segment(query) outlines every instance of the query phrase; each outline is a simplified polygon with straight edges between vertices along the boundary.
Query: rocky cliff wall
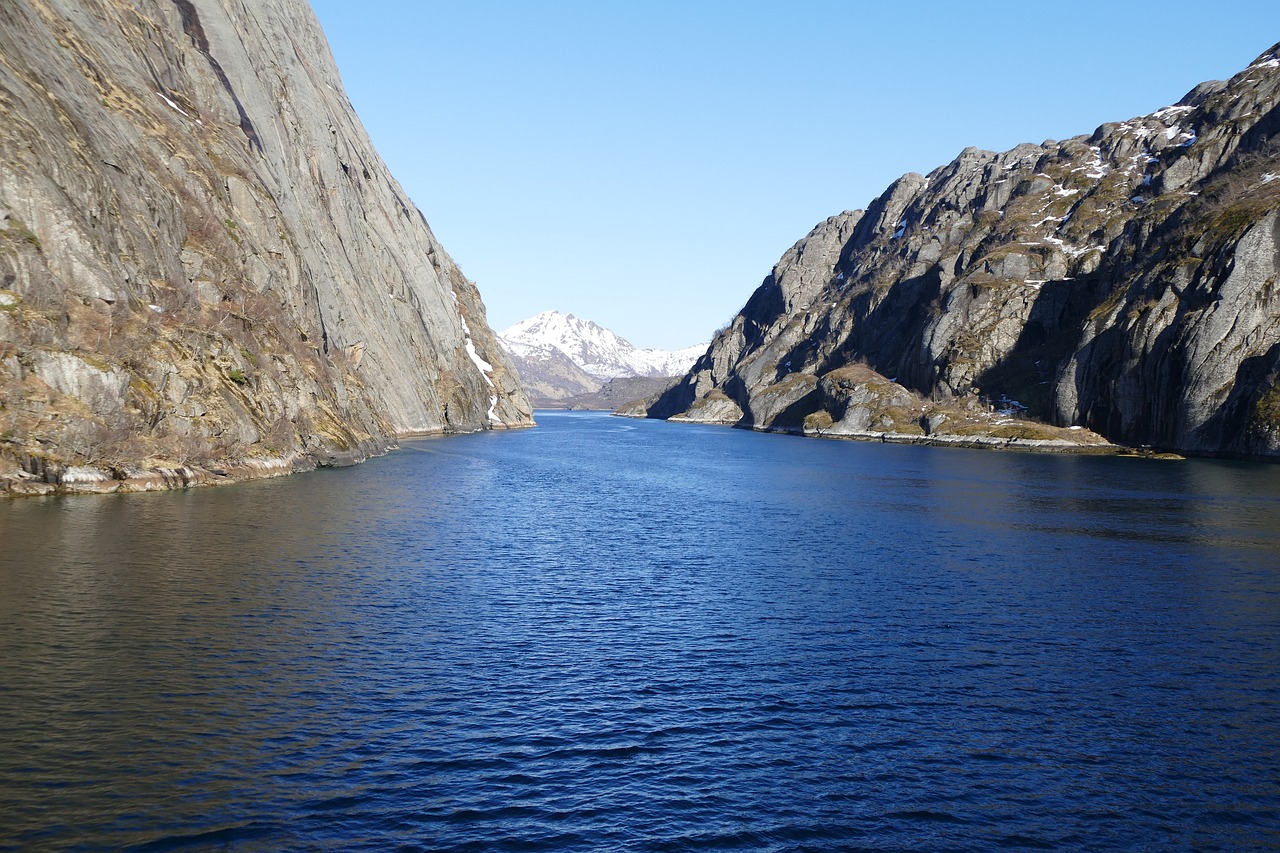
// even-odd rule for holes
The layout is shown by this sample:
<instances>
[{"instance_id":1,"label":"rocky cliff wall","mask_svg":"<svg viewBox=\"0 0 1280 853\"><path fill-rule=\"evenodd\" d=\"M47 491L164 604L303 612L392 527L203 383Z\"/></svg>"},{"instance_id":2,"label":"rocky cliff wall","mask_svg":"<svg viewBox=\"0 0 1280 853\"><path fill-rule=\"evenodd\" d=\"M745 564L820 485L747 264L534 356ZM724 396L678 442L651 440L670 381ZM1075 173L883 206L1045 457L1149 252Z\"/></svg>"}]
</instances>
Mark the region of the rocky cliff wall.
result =
<instances>
[{"instance_id":1,"label":"rocky cliff wall","mask_svg":"<svg viewBox=\"0 0 1280 853\"><path fill-rule=\"evenodd\" d=\"M1280 458L1280 139L1280 44L1229 81L1202 84L1174 106L1129 121L1104 124L1091 135L996 153L971 149L927 176L906 174L866 209L829 218L789 251L685 379L649 408L649 416L712 420L757 428L839 434L1032 436L1042 440L1079 439L1088 428L1114 442L1198 453Z\"/></svg>"},{"instance_id":2,"label":"rocky cliff wall","mask_svg":"<svg viewBox=\"0 0 1280 853\"><path fill-rule=\"evenodd\" d=\"M271 469L357 460L404 433L465 431L531 424L530 409L513 370L487 324L482 302L377 155L348 101L318 23L304 0L28 0L0 5L0 422L0 480L19 490L73 479L72 468L123 481L148 481L141 469L217 471L254 459Z\"/></svg>"}]
</instances>

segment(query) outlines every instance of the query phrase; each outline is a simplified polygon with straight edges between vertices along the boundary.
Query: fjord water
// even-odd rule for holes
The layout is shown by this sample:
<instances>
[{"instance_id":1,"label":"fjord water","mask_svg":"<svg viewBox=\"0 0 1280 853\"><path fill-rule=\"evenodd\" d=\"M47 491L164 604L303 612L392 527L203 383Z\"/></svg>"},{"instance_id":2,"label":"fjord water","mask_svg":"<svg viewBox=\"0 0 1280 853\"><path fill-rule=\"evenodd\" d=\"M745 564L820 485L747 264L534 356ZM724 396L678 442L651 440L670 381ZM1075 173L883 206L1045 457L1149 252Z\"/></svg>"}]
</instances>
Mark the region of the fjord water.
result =
<instances>
[{"instance_id":1,"label":"fjord water","mask_svg":"<svg viewBox=\"0 0 1280 853\"><path fill-rule=\"evenodd\" d=\"M213 490L7 502L0 511L0 849L629 849L1258 849L1280 844L1280 468L1242 463L1049 456L811 440L585 414L542 412L539 430L408 441L403 450L361 466Z\"/></svg>"}]
</instances>

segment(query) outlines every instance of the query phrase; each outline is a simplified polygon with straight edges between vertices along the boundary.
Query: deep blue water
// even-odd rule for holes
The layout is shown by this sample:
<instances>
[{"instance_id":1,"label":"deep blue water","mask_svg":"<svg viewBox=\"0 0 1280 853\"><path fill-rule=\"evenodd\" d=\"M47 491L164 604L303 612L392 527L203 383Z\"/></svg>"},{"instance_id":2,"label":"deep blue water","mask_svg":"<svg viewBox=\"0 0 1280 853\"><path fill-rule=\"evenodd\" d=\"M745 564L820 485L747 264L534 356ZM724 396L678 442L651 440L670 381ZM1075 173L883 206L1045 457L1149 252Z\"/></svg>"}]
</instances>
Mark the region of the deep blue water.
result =
<instances>
[{"instance_id":1,"label":"deep blue water","mask_svg":"<svg viewBox=\"0 0 1280 853\"><path fill-rule=\"evenodd\" d=\"M0 502L0 849L691 850L1275 849L1280 846L1280 467L1235 463L1048 456L813 440L549 411L538 430L407 442L403 450L361 466L207 491Z\"/></svg>"}]
</instances>

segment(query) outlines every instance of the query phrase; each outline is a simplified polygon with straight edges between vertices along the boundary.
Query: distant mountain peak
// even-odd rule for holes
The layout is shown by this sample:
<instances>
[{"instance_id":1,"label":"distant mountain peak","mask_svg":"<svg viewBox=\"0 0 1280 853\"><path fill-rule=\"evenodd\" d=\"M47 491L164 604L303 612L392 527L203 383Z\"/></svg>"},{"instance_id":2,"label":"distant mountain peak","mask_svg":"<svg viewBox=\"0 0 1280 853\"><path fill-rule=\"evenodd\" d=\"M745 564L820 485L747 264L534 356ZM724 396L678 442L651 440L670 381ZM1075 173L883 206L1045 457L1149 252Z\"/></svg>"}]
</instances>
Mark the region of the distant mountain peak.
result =
<instances>
[{"instance_id":1,"label":"distant mountain peak","mask_svg":"<svg viewBox=\"0 0 1280 853\"><path fill-rule=\"evenodd\" d=\"M603 380L621 377L649 377L682 375L705 350L706 343L678 350L640 349L612 331L588 320L554 310L548 310L514 324L499 334L508 350L514 353L517 348L508 344L555 348L590 376Z\"/></svg>"}]
</instances>

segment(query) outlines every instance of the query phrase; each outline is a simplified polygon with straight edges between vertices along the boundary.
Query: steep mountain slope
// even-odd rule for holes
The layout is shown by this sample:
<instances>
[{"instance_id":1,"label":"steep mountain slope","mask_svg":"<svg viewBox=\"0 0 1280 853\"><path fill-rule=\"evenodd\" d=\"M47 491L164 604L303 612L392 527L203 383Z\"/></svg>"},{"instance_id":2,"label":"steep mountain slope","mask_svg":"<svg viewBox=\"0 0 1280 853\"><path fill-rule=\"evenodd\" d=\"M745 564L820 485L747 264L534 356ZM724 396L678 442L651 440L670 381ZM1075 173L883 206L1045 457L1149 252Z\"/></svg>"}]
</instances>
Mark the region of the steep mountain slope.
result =
<instances>
[{"instance_id":1,"label":"steep mountain slope","mask_svg":"<svg viewBox=\"0 0 1280 853\"><path fill-rule=\"evenodd\" d=\"M586 372L567 355L555 346L548 344L525 343L500 337L499 341L510 357L532 402L539 405L597 391L602 387L602 381Z\"/></svg>"},{"instance_id":2,"label":"steep mountain slope","mask_svg":"<svg viewBox=\"0 0 1280 853\"><path fill-rule=\"evenodd\" d=\"M17 491L161 486L359 460L404 433L458 431L531 424L530 411L514 371L487 325L479 294L453 263L376 153L347 100L317 21L304 0L35 0L0 5L0 325L0 478Z\"/></svg>"},{"instance_id":3,"label":"steep mountain slope","mask_svg":"<svg viewBox=\"0 0 1280 853\"><path fill-rule=\"evenodd\" d=\"M515 324L500 333L502 341L542 347L550 346L562 352L586 373L601 380L619 377L654 377L683 375L707 347L703 344L676 350L640 349L611 331L590 321L553 311L546 311Z\"/></svg>"},{"instance_id":4,"label":"steep mountain slope","mask_svg":"<svg viewBox=\"0 0 1280 853\"><path fill-rule=\"evenodd\" d=\"M649 415L732 422L756 428L857 435L1011 435L1028 427L1022 413L1065 429L1041 437L1070 440L1065 427L1089 427L1113 441L1204 454L1280 457L1280 139L1280 48L1279 44L1230 81L1204 83L1174 106L1125 122L1103 124L1092 135L994 153L970 149L928 176L904 175L864 211L847 212L823 222L789 251L685 378L649 409Z\"/></svg>"}]
</instances>

